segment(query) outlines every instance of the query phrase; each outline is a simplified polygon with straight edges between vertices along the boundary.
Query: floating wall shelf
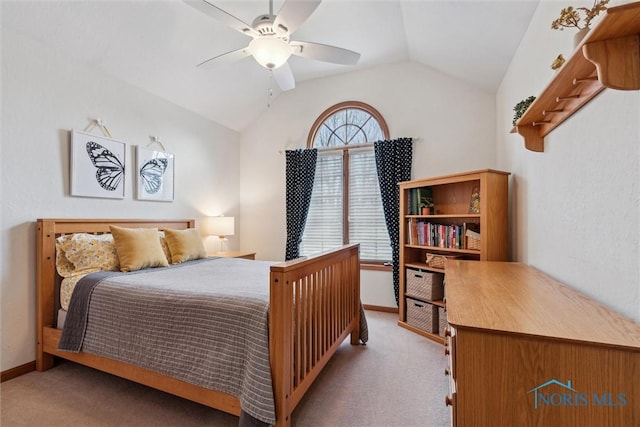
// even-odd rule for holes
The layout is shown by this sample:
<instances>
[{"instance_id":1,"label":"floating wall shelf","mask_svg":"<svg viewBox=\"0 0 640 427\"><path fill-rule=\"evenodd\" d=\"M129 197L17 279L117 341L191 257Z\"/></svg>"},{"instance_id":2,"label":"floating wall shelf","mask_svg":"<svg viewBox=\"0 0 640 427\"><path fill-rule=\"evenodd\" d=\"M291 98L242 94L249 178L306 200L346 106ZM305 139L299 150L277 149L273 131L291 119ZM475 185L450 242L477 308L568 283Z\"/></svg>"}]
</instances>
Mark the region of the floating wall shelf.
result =
<instances>
[{"instance_id":1,"label":"floating wall shelf","mask_svg":"<svg viewBox=\"0 0 640 427\"><path fill-rule=\"evenodd\" d=\"M544 137L607 87L620 90L640 90L640 1L607 9L596 25L590 31L563 66L558 70L553 79L529 107L510 132L520 134L525 139L525 147L531 151L544 152Z\"/></svg>"}]
</instances>

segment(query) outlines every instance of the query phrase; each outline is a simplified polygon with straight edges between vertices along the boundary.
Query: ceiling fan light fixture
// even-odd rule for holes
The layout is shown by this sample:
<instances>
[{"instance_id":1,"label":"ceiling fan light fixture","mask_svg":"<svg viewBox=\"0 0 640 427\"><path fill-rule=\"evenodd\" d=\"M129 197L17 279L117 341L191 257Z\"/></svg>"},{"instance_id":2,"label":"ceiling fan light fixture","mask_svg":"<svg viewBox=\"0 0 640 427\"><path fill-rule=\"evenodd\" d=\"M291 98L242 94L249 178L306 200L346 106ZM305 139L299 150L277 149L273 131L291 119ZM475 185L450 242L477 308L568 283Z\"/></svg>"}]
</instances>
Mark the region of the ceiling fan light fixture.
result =
<instances>
[{"instance_id":1,"label":"ceiling fan light fixture","mask_svg":"<svg viewBox=\"0 0 640 427\"><path fill-rule=\"evenodd\" d=\"M249 45L249 51L259 64L268 69L275 69L285 64L291 55L291 48L289 44L280 38L274 37L257 37L252 40Z\"/></svg>"}]
</instances>

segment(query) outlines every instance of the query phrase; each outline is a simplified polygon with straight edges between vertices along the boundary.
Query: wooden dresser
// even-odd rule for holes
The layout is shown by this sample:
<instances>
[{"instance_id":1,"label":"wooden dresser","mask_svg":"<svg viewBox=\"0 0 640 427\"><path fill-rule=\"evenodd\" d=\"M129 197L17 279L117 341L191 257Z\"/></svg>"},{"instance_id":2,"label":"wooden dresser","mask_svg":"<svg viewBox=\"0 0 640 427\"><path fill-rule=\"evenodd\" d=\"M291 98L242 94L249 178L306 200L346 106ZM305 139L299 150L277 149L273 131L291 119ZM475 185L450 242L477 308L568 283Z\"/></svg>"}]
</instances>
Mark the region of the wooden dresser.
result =
<instances>
[{"instance_id":1,"label":"wooden dresser","mask_svg":"<svg viewBox=\"0 0 640 427\"><path fill-rule=\"evenodd\" d=\"M518 263L448 260L446 267L446 291L447 317L450 328L447 332L446 352L450 358L450 394L445 400L452 410L453 426L640 426L640 325L531 267ZM602 284L610 288L614 284Z\"/></svg>"}]
</instances>

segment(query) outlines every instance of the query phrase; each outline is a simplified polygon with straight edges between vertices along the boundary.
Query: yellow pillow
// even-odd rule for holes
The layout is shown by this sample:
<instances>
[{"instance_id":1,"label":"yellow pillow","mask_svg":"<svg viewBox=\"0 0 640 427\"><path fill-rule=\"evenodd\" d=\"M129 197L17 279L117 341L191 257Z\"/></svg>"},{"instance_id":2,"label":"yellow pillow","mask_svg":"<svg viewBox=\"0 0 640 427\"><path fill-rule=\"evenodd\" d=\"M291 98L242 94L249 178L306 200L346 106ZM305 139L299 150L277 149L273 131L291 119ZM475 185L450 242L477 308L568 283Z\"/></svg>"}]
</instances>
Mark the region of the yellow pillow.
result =
<instances>
[{"instance_id":1,"label":"yellow pillow","mask_svg":"<svg viewBox=\"0 0 640 427\"><path fill-rule=\"evenodd\" d=\"M154 267L164 267L168 266L168 262L161 245L157 228L125 228L114 226L110 226L111 231L120 263L120 270L124 272L133 271L145 268Z\"/></svg>"},{"instance_id":2,"label":"yellow pillow","mask_svg":"<svg viewBox=\"0 0 640 427\"><path fill-rule=\"evenodd\" d=\"M165 236L164 231L159 231L159 236L162 248L166 258L169 262L171 259L171 255Z\"/></svg>"},{"instance_id":3,"label":"yellow pillow","mask_svg":"<svg viewBox=\"0 0 640 427\"><path fill-rule=\"evenodd\" d=\"M198 231L194 228L182 230L177 230L165 229L165 236L171 255L171 263L176 264L191 260L205 258L207 254Z\"/></svg>"}]
</instances>

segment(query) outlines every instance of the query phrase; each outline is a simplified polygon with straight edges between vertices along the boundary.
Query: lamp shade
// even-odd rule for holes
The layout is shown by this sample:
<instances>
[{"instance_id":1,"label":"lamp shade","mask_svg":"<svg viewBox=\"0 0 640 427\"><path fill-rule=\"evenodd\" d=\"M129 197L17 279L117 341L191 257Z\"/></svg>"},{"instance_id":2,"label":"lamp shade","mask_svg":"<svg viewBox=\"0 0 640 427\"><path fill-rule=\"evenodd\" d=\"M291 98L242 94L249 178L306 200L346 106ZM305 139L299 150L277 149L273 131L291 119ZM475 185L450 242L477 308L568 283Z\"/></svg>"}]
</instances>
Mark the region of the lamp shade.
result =
<instances>
[{"instance_id":1,"label":"lamp shade","mask_svg":"<svg viewBox=\"0 0 640 427\"><path fill-rule=\"evenodd\" d=\"M262 37L254 38L249 45L249 50L257 62L264 67L268 69L272 69L280 67L287 61L291 54L291 48L288 43L276 37L266 37Z\"/></svg>"},{"instance_id":2,"label":"lamp shade","mask_svg":"<svg viewBox=\"0 0 640 427\"><path fill-rule=\"evenodd\" d=\"M216 235L221 237L234 235L234 230L235 224L234 217L216 216L214 217L209 217L208 222L207 233L210 235Z\"/></svg>"}]
</instances>

